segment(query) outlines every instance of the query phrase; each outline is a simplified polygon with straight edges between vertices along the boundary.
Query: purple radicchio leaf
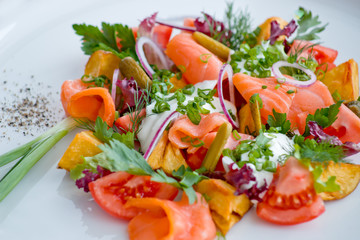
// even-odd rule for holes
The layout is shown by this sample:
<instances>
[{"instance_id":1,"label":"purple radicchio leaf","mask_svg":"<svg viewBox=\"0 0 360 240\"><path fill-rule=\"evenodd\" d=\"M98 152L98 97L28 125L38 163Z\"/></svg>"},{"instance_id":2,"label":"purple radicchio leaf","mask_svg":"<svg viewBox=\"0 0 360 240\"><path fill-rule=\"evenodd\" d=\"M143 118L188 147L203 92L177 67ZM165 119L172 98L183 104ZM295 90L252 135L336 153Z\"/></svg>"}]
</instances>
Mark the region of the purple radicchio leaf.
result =
<instances>
[{"instance_id":1,"label":"purple radicchio leaf","mask_svg":"<svg viewBox=\"0 0 360 240\"><path fill-rule=\"evenodd\" d=\"M117 107L117 108L121 114L122 113L128 109L129 107L131 108L135 106L135 101L140 99L145 94L137 85L135 80L132 78L129 80L125 79L116 81L116 85L120 90L119 99L121 99L121 101ZM139 99L135 99L135 98L139 98Z\"/></svg>"},{"instance_id":2,"label":"purple radicchio leaf","mask_svg":"<svg viewBox=\"0 0 360 240\"><path fill-rule=\"evenodd\" d=\"M284 38L283 44L285 53L288 54L291 48L291 46L287 40L285 39Z\"/></svg>"},{"instance_id":3,"label":"purple radicchio leaf","mask_svg":"<svg viewBox=\"0 0 360 240\"><path fill-rule=\"evenodd\" d=\"M323 131L323 128L313 121L309 121L308 124L310 130L310 134L319 142L325 141L330 143L331 144L335 145L342 146L344 150L346 156L350 156L356 154L360 152L360 143L357 144L352 142L346 142L343 144L340 139L336 136L332 136L327 134Z\"/></svg>"},{"instance_id":4,"label":"purple radicchio leaf","mask_svg":"<svg viewBox=\"0 0 360 240\"><path fill-rule=\"evenodd\" d=\"M345 148L345 152L346 156L350 156L356 154L360 152L360 143L357 143L357 144L353 142L345 142L343 145L344 150Z\"/></svg>"},{"instance_id":5,"label":"purple radicchio leaf","mask_svg":"<svg viewBox=\"0 0 360 240\"><path fill-rule=\"evenodd\" d=\"M79 189L83 188L84 190L84 192L89 192L89 188L88 184L91 182L96 180L111 173L109 170L105 169L98 165L97 168L97 172L93 172L92 170L86 169L82 172L86 175L85 176L79 179L77 179L75 183L76 185Z\"/></svg>"},{"instance_id":6,"label":"purple radicchio leaf","mask_svg":"<svg viewBox=\"0 0 360 240\"><path fill-rule=\"evenodd\" d=\"M195 19L194 24L195 27L197 31L201 32L211 37L215 37L221 42L225 39L227 39L231 37L231 31L226 29L224 23L220 21L216 21L213 17L206 13L202 12L204 16L204 18L199 17Z\"/></svg>"},{"instance_id":7,"label":"purple radicchio leaf","mask_svg":"<svg viewBox=\"0 0 360 240\"><path fill-rule=\"evenodd\" d=\"M247 195L250 200L257 200L258 202L262 202L262 198L260 198L260 194L268 190L268 186L265 180L265 184L264 184L260 187L257 186L257 184L254 184L251 188L239 191L239 194L243 194L243 193Z\"/></svg>"},{"instance_id":8,"label":"purple radicchio leaf","mask_svg":"<svg viewBox=\"0 0 360 240\"><path fill-rule=\"evenodd\" d=\"M296 20L292 20L282 29L281 30L279 23L275 20L271 22L271 27L270 36L269 41L270 39L270 44L273 45L279 36L285 35L286 37L290 37L290 36L296 29L298 27L295 21Z\"/></svg>"},{"instance_id":9,"label":"purple radicchio leaf","mask_svg":"<svg viewBox=\"0 0 360 240\"><path fill-rule=\"evenodd\" d=\"M156 21L156 17L158 13L157 12L155 13L149 17L146 18L142 20L139 26L138 31L138 37L145 36L151 38L152 36L152 32L153 28L155 25Z\"/></svg>"},{"instance_id":10,"label":"purple radicchio leaf","mask_svg":"<svg viewBox=\"0 0 360 240\"><path fill-rule=\"evenodd\" d=\"M318 143L319 142L325 141L328 142L334 145L342 145L342 143L340 139L336 136L332 136L327 134L323 131L323 128L313 121L309 121L308 124L308 125L310 132L311 135L314 136Z\"/></svg>"},{"instance_id":11,"label":"purple radicchio leaf","mask_svg":"<svg viewBox=\"0 0 360 240\"><path fill-rule=\"evenodd\" d=\"M250 181L256 181L256 179L254 175L253 174L253 169L249 166L246 164L241 168L233 168L234 163L230 165L230 170L225 176L226 180L236 188L235 193L233 194L237 195L246 194L250 200L256 200L260 202L262 201L262 200L259 195L268 189L266 183L260 187L258 187L256 182L251 188L247 189L242 188L243 185L250 183Z\"/></svg>"},{"instance_id":12,"label":"purple radicchio leaf","mask_svg":"<svg viewBox=\"0 0 360 240\"><path fill-rule=\"evenodd\" d=\"M138 31L138 37L142 37L144 36L150 38L160 49L164 50L161 44L159 44L158 39L157 33L152 30L154 29L156 22L156 18L158 13L157 12L152 15L142 20L139 26ZM160 69L169 69L173 64L173 63L164 53L163 56L167 61L166 65L165 63L164 63L159 59L158 52L156 51L151 47L147 45L144 45L143 49L148 62L151 64L155 65Z\"/></svg>"}]
</instances>

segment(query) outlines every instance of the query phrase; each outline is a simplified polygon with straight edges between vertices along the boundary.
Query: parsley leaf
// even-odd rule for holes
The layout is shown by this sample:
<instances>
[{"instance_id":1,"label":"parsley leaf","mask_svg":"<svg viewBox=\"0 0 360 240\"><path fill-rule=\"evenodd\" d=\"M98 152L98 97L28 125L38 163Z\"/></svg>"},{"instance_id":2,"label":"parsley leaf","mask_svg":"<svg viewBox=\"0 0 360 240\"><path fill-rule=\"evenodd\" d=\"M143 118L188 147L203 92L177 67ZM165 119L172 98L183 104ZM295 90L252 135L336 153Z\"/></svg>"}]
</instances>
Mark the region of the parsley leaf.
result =
<instances>
[{"instance_id":1,"label":"parsley leaf","mask_svg":"<svg viewBox=\"0 0 360 240\"><path fill-rule=\"evenodd\" d=\"M310 114L307 116L306 121L306 126L305 131L303 135L307 137L310 133L310 130L308 126L308 122L310 121L314 121L320 126L323 128L329 127L330 126L336 121L338 113L339 113L339 109L342 103L342 101L338 101L338 102L332 105L327 108L317 109L314 115Z\"/></svg>"},{"instance_id":2,"label":"parsley leaf","mask_svg":"<svg viewBox=\"0 0 360 240\"><path fill-rule=\"evenodd\" d=\"M300 135L295 135L294 139L295 149L295 157L299 159L309 159L313 162L321 163L326 165L330 161L334 161L335 163L343 161L345 155L342 146L332 144L328 142L324 141L318 142L313 139L305 139L305 137Z\"/></svg>"},{"instance_id":3,"label":"parsley leaf","mask_svg":"<svg viewBox=\"0 0 360 240\"><path fill-rule=\"evenodd\" d=\"M286 119L286 113L279 113L274 110L276 109L273 109L273 115L275 116L269 115L268 118L268 123L270 127L273 127L277 129L279 133L281 133L285 134L290 130L291 126L291 125L290 121Z\"/></svg>"},{"instance_id":4,"label":"parsley leaf","mask_svg":"<svg viewBox=\"0 0 360 240\"><path fill-rule=\"evenodd\" d=\"M106 144L99 146L99 147L103 152L91 157L87 157L84 159L84 163L79 165L70 172L72 179L77 179L83 176L82 170L89 169L95 172L98 165L113 172L120 171L125 171L134 175L140 175L151 176L153 181L168 183L169 184L183 190L187 194L190 204L194 203L196 199L196 194L192 186L207 178L197 172L183 166L176 171L173 172L174 177L167 176L162 169L154 171L140 153L133 149L128 148L125 144L115 139Z\"/></svg>"},{"instance_id":5,"label":"parsley leaf","mask_svg":"<svg viewBox=\"0 0 360 240\"><path fill-rule=\"evenodd\" d=\"M298 20L297 23L299 25L295 39L309 41L319 39L319 37L317 34L321 32L325 29L328 24L326 24L322 26L320 26L321 22L318 15L313 17L312 13L309 9L309 11L306 10L302 7L301 6L297 12L300 15Z\"/></svg>"},{"instance_id":6,"label":"parsley leaf","mask_svg":"<svg viewBox=\"0 0 360 240\"><path fill-rule=\"evenodd\" d=\"M98 138L101 141L105 143L110 143L110 140L115 139L123 143L128 147L130 148L134 148L134 133L129 131L123 134L118 133L114 131L114 129L109 127L106 122L105 122L99 117L98 116L95 123L94 132L94 136Z\"/></svg>"},{"instance_id":7,"label":"parsley leaf","mask_svg":"<svg viewBox=\"0 0 360 240\"><path fill-rule=\"evenodd\" d=\"M120 24L114 24L112 25L108 23L102 22L101 26L101 30L95 26L83 24L74 24L73 29L75 30L76 34L82 36L82 49L86 55L91 55L94 51L100 50L109 51L116 55L120 58L124 58L128 56L132 57L136 60L138 59L135 50L135 39L132 30L128 26ZM117 46L117 38L120 39L121 49Z\"/></svg>"}]
</instances>

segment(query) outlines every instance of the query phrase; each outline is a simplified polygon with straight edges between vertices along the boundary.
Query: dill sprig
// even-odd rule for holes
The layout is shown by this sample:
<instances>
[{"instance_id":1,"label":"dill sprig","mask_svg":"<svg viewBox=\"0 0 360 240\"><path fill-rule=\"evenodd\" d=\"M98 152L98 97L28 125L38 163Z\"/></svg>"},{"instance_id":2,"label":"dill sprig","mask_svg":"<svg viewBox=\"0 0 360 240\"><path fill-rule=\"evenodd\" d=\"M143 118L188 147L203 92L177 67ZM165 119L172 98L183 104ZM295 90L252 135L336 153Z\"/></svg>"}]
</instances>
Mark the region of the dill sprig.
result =
<instances>
[{"instance_id":1,"label":"dill sprig","mask_svg":"<svg viewBox=\"0 0 360 240\"><path fill-rule=\"evenodd\" d=\"M230 36L227 40L226 45L233 49L239 49L240 46L245 40L248 36L250 32L251 26L251 17L249 12L247 8L243 9L234 10L234 4L233 2L231 3L227 3L227 8L225 12L226 20L227 24L227 28L231 30L231 34Z\"/></svg>"}]
</instances>

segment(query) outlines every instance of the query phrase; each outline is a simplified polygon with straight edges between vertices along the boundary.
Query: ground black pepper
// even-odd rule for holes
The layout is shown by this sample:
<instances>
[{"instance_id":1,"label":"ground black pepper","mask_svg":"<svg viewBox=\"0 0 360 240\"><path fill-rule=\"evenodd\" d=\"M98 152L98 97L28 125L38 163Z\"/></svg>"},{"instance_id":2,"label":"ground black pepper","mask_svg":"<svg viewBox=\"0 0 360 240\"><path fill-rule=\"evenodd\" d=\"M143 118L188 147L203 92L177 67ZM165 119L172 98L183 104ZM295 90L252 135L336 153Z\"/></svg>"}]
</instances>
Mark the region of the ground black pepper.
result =
<instances>
[{"instance_id":1,"label":"ground black pepper","mask_svg":"<svg viewBox=\"0 0 360 240\"><path fill-rule=\"evenodd\" d=\"M34 132L44 132L49 128L54 126L59 120L59 116L64 115L59 98L57 89L54 91L51 86L40 82L36 82L33 75L31 75L32 83L24 84L22 87L21 84L15 84L10 81L2 81L1 92L6 94L1 94L3 98L0 101L0 128L4 130L9 130L10 129L23 135L24 136L34 136ZM6 138L10 139L9 135L4 131L0 135L0 140Z\"/></svg>"}]
</instances>

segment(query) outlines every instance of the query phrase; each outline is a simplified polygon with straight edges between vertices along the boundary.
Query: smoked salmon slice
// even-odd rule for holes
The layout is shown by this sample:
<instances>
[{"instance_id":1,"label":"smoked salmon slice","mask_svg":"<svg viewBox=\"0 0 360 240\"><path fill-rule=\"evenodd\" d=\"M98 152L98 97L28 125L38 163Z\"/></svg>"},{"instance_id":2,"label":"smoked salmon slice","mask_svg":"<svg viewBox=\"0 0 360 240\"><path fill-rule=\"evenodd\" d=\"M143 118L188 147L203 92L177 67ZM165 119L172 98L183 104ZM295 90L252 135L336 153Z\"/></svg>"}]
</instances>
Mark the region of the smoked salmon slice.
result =
<instances>
[{"instance_id":1,"label":"smoked salmon slice","mask_svg":"<svg viewBox=\"0 0 360 240\"><path fill-rule=\"evenodd\" d=\"M184 76L189 83L194 84L207 80L213 80L218 79L220 69L223 64L217 57L208 50L199 44L193 39L191 34L187 33L180 33L170 40L168 44L165 52L168 56L182 72Z\"/></svg>"},{"instance_id":2,"label":"smoked salmon slice","mask_svg":"<svg viewBox=\"0 0 360 240\"><path fill-rule=\"evenodd\" d=\"M335 103L327 86L320 81L317 81L309 87L295 87L287 84L283 84L278 88L276 88L277 82L276 78L267 78L261 79L252 77L241 73L234 74L233 81L235 86L245 100L249 102L250 97L254 94L258 92L263 102L263 108L260 110L263 123L265 123L269 115L272 115L272 109L275 109L276 112L287 113L287 119L291 121L292 128L297 128L302 135L304 133L306 125L306 119L309 114L314 114L317 109L326 108ZM341 105L337 120L332 124L333 134L336 134L343 143L347 141L358 143L360 142L360 118L344 105ZM295 92L290 94L288 94L289 89ZM265 89L261 86L266 86Z\"/></svg>"},{"instance_id":3,"label":"smoked salmon slice","mask_svg":"<svg viewBox=\"0 0 360 240\"><path fill-rule=\"evenodd\" d=\"M229 149L234 150L241 141L246 140L251 140L255 138L253 136L241 133L239 133L239 135L240 139L236 140L232 134L231 134L226 143L224 147L224 149L228 148ZM209 149L216 136L217 132L211 132L207 134L202 138L201 139L204 143L203 147L207 149ZM191 154L196 152L196 151L200 149L201 148L197 147L190 146L187 151L187 152Z\"/></svg>"},{"instance_id":4,"label":"smoked salmon slice","mask_svg":"<svg viewBox=\"0 0 360 240\"><path fill-rule=\"evenodd\" d=\"M155 198L132 198L127 201L127 206L140 208L145 210L131 220L128 226L128 231L130 240L188 240L192 239L203 240L211 240L215 239L216 233L216 228L211 216L209 208L207 203L200 194L197 193L197 201L193 204L190 205L185 194L184 193L181 201L177 202L167 200L163 200Z\"/></svg>"},{"instance_id":5,"label":"smoked salmon slice","mask_svg":"<svg viewBox=\"0 0 360 240\"><path fill-rule=\"evenodd\" d=\"M75 118L87 118L93 121L99 116L110 126L112 126L115 118L115 106L108 89L99 87L87 88L86 84L82 83L80 79L72 80L68 80L64 82L61 88L61 100L66 114L71 116Z\"/></svg>"},{"instance_id":6,"label":"smoked salmon slice","mask_svg":"<svg viewBox=\"0 0 360 240\"><path fill-rule=\"evenodd\" d=\"M258 78L252 77L248 75L240 73L236 73L233 77L233 82L236 88L248 103L250 99L255 93L258 93L263 102L263 108L260 109L261 114L263 123L266 123L268 116L272 115L272 111L274 108L276 112L283 113L288 113L293 100L295 96L296 87L285 84L281 84L277 81L275 77L265 78Z\"/></svg>"},{"instance_id":7,"label":"smoked salmon slice","mask_svg":"<svg viewBox=\"0 0 360 240\"><path fill-rule=\"evenodd\" d=\"M140 113L136 114L135 112L127 114L119 118L115 121L115 124L119 129L125 131L123 132L127 132L129 131L133 132L133 126L134 122L139 122L136 118L143 118L146 114L146 110L145 108L141 110ZM137 131L138 127L137 125L134 130Z\"/></svg>"},{"instance_id":8,"label":"smoked salmon slice","mask_svg":"<svg viewBox=\"0 0 360 240\"><path fill-rule=\"evenodd\" d=\"M185 141L185 138L189 137L194 140L197 139L202 139L208 134L212 132L216 132L223 123L228 122L227 118L223 114L215 112L211 114L206 115L202 115L202 119L198 125L193 124L186 115L184 115L177 119L172 126L169 131L169 141L177 147L183 149L191 147L192 145L190 141ZM198 143L195 141L193 145Z\"/></svg>"}]
</instances>

